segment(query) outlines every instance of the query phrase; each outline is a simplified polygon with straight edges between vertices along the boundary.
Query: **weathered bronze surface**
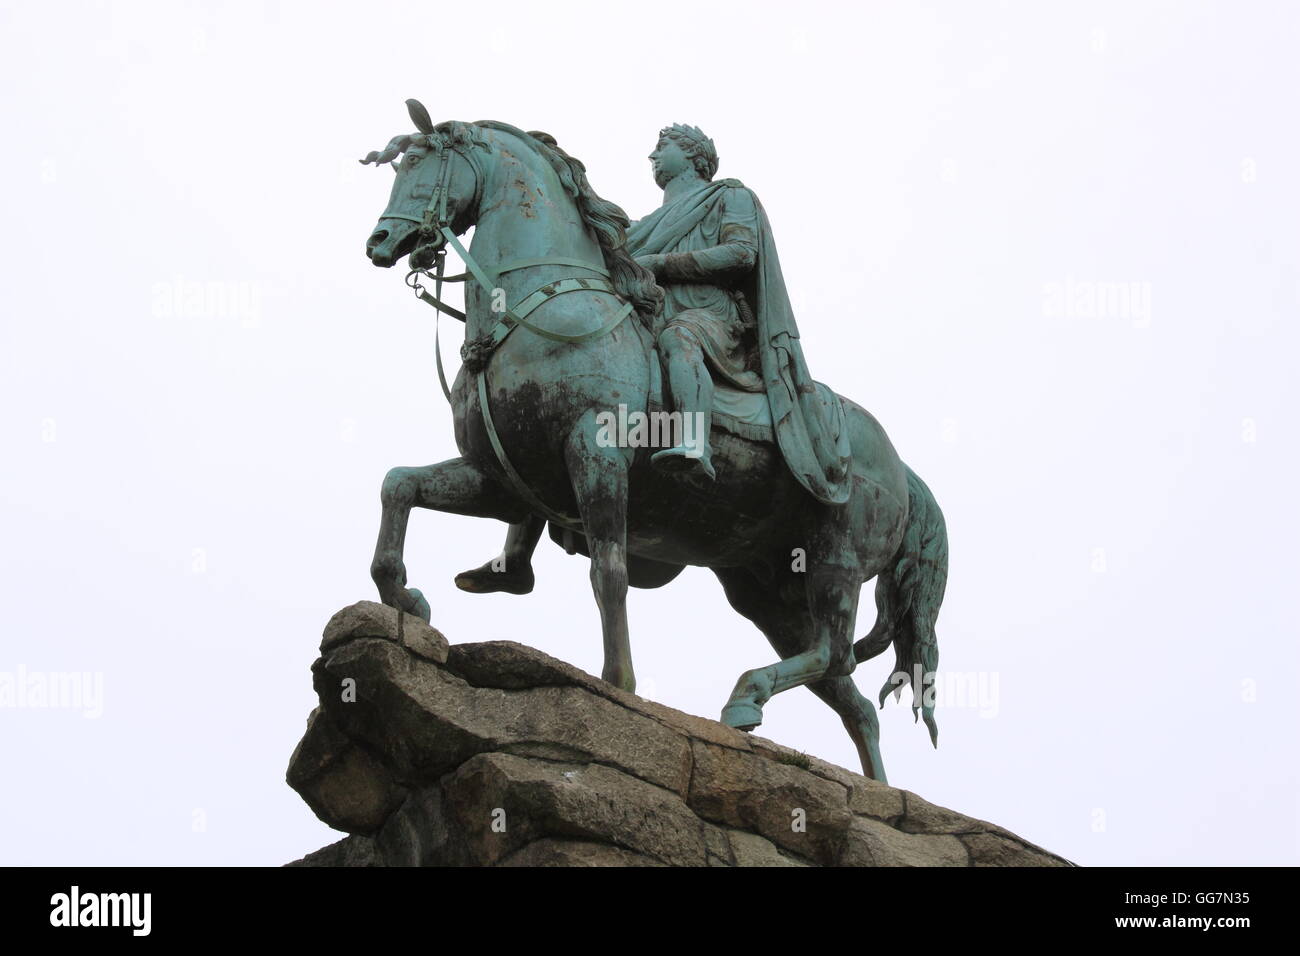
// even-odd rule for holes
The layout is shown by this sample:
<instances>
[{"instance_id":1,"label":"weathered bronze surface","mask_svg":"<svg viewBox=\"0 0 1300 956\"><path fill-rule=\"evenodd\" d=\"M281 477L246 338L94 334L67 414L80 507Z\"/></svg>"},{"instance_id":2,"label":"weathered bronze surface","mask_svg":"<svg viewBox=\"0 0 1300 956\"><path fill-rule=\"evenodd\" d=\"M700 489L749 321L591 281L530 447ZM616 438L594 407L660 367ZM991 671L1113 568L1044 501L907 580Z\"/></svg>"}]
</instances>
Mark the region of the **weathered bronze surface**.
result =
<instances>
[{"instance_id":1,"label":"weathered bronze surface","mask_svg":"<svg viewBox=\"0 0 1300 956\"><path fill-rule=\"evenodd\" d=\"M430 607L418 589L408 588L402 548L413 506L510 522L504 555L456 578L463 590L528 592L534 584L529 558L547 523L556 542L588 556L604 637L604 679L628 690L635 689L625 604L627 587L662 587L690 563L714 570L731 604L766 635L782 660L743 673L722 712L723 722L746 731L760 725L763 705L775 693L804 684L839 713L859 752L865 774L884 781L875 708L849 677L856 664L895 646L896 661L879 699L911 682L914 704L937 746L932 694L938 651L934 627L947 580L945 521L927 486L902 462L874 416L810 378L769 224L758 198L736 179L714 180L718 158L712 142L694 127L667 127L650 157L665 203L637 224L591 189L582 166L549 136L491 121L433 123L419 102L407 101L418 132L397 137L362 161L396 165L390 202L366 244L371 261L386 268L409 256L409 281L424 301L460 318L440 297L443 281L466 280L463 366L449 390L460 457L429 466L393 468L382 485L383 516L371 573L385 603L430 619ZM875 576L878 616L869 635L853 642L860 587ZM469 269L463 278L442 275L446 247L458 252ZM467 251L456 238L473 225L476 233Z\"/></svg>"}]
</instances>

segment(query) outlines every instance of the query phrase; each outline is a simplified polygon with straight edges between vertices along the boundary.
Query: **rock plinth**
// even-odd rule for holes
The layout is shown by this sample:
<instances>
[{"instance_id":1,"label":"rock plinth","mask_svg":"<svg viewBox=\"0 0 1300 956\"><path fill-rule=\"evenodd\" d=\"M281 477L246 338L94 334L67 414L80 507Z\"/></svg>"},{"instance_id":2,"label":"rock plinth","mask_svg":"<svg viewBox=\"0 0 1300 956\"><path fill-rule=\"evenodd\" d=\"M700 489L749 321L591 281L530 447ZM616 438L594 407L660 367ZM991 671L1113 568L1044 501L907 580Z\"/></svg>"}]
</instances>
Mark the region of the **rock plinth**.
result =
<instances>
[{"instance_id":1,"label":"rock plinth","mask_svg":"<svg viewBox=\"0 0 1300 956\"><path fill-rule=\"evenodd\" d=\"M320 701L290 762L287 780L322 821L349 835L289 865L326 866L1070 866L1069 862L999 827L931 804L916 796L747 733L643 699L525 645L507 641L450 645L439 632L418 618L370 601L340 610L327 625L312 676Z\"/></svg>"}]
</instances>

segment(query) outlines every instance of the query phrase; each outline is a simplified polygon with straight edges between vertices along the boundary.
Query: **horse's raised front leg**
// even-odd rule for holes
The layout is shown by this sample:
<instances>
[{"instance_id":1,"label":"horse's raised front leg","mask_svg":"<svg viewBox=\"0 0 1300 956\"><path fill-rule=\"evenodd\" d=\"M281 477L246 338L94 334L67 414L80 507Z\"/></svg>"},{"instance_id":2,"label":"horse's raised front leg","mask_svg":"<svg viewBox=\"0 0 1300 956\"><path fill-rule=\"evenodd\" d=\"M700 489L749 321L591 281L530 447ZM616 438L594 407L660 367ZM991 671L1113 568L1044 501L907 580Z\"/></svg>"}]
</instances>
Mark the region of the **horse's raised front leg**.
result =
<instances>
[{"instance_id":1,"label":"horse's raised front leg","mask_svg":"<svg viewBox=\"0 0 1300 956\"><path fill-rule=\"evenodd\" d=\"M603 679L628 691L635 691L626 609L628 582L626 535L628 487L628 463L621 448L603 447L597 441L598 430L594 413L588 413L571 433L566 446L566 462L587 537L591 562L591 581L601 617L604 648Z\"/></svg>"},{"instance_id":2,"label":"horse's raised front leg","mask_svg":"<svg viewBox=\"0 0 1300 956\"><path fill-rule=\"evenodd\" d=\"M527 513L519 502L463 457L428 466L392 468L386 476L381 490L382 518L371 573L384 603L429 621L432 611L420 590L406 588L407 576L403 557L406 531L411 508L417 507L457 514L519 522Z\"/></svg>"}]
</instances>

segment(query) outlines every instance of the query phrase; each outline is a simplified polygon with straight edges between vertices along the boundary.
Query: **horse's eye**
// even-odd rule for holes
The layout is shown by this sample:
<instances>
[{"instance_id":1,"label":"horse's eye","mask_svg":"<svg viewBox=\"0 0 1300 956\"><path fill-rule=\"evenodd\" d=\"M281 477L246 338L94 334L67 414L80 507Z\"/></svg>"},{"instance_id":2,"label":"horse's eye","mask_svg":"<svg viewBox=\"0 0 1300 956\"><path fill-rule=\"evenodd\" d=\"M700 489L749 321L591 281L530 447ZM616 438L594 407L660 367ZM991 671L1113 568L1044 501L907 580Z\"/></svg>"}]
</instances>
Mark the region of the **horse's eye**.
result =
<instances>
[{"instance_id":1,"label":"horse's eye","mask_svg":"<svg viewBox=\"0 0 1300 956\"><path fill-rule=\"evenodd\" d=\"M418 165L420 161L420 157L415 155L407 156L407 166L412 168Z\"/></svg>"}]
</instances>

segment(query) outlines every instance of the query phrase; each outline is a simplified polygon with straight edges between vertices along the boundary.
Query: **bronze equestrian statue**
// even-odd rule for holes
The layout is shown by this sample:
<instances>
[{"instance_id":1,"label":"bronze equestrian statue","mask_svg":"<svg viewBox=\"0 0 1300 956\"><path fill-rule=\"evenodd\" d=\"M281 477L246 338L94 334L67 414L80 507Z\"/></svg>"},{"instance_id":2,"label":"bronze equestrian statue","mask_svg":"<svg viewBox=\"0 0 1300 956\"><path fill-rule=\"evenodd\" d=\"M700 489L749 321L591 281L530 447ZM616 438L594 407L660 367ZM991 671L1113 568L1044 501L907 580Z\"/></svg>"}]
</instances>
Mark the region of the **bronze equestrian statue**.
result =
<instances>
[{"instance_id":1,"label":"bronze equestrian statue","mask_svg":"<svg viewBox=\"0 0 1300 956\"><path fill-rule=\"evenodd\" d=\"M590 188L584 166L548 136L492 121L433 123L422 104L407 102L417 132L398 136L362 161L394 165L397 174L389 201L366 245L372 263L386 268L409 256L408 281L421 299L467 324L460 371L448 391L460 457L429 466L392 468L382 484L383 516L371 572L384 603L430 619L430 607L418 589L408 588L402 548L411 507L492 518L510 523L504 556L456 579L465 591L531 591L530 555L547 523L554 540L589 557L604 639L603 679L631 691L635 687L626 614L627 587L662 587L690 563L714 570L732 606L765 634L782 660L743 673L722 712L723 722L746 731L760 725L763 705L773 694L804 684L836 710L854 741L866 775L884 781L876 711L850 678L855 666L894 645L896 663L879 699L907 684L937 746L932 687L939 657L934 627L947 580L947 540L943 517L927 486L902 462L875 417L809 376L766 214L755 195L735 179L714 180L718 157L712 142L693 126L667 127L650 157L665 203L637 224ZM609 425L630 415L702 422L704 427L673 431L680 440L646 444ZM877 623L866 637L853 641L859 590L876 577ZM463 313L440 300L447 281L467 281ZM446 247L456 250L469 270L462 276L443 275ZM468 251L457 238L473 225L476 233Z\"/></svg>"}]
</instances>

